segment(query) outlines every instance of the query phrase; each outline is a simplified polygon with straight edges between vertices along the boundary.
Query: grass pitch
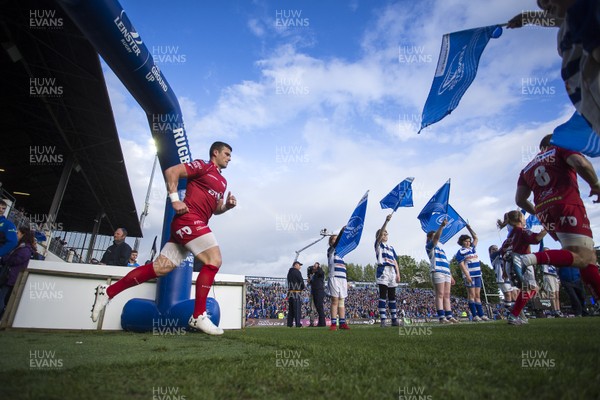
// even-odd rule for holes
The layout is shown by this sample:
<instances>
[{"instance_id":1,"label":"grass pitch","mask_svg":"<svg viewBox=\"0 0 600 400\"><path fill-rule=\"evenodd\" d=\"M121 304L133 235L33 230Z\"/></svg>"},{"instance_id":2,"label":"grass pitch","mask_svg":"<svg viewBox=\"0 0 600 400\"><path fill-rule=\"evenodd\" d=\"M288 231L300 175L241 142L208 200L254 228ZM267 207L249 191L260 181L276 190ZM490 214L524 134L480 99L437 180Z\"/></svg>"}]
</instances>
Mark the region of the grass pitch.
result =
<instances>
[{"instance_id":1,"label":"grass pitch","mask_svg":"<svg viewBox=\"0 0 600 400\"><path fill-rule=\"evenodd\" d=\"M159 399L182 400L209 399L371 399L427 400L448 399L600 399L600 318L531 320L527 326L507 326L506 321L446 326L434 324L398 328L371 326L353 326L351 331L330 332L324 328L251 328L240 331L227 331L222 338L180 331L140 334L121 332L49 332L14 330L0 332L0 399Z\"/></svg>"}]
</instances>

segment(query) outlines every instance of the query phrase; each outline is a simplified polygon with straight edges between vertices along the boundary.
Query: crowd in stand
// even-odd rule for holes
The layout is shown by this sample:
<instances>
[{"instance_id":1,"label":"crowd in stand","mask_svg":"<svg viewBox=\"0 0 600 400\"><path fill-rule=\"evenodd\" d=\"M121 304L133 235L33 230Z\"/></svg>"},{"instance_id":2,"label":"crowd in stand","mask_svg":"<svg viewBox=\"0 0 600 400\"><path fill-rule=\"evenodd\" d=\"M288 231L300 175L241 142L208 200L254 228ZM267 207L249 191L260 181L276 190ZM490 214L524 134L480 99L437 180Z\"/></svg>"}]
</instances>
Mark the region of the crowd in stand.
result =
<instances>
[{"instance_id":1,"label":"crowd in stand","mask_svg":"<svg viewBox=\"0 0 600 400\"><path fill-rule=\"evenodd\" d=\"M274 282L266 280L248 280L246 288L246 318L267 318L276 319L287 315L287 287L285 283ZM397 301L399 314L408 318L435 318L436 314L433 289L421 289L403 288L397 291ZM379 295L377 288L374 283L371 287L349 287L348 296L345 302L347 317L354 319L377 319L379 316L377 307ZM457 316L468 311L468 305L466 300L452 296L451 301L453 310ZM309 294L307 290L302 293L303 305L302 316L308 316L310 311ZM325 308L328 319L330 309L329 298L325 299Z\"/></svg>"}]
</instances>

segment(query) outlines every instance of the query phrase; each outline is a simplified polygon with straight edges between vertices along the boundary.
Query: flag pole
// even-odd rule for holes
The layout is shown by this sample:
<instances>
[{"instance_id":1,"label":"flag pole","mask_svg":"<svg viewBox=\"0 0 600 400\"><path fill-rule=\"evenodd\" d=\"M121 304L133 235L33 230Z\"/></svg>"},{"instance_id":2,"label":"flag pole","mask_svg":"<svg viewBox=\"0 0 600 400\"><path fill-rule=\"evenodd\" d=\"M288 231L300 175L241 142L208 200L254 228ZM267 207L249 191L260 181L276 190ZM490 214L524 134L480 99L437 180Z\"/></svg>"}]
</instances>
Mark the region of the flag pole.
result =
<instances>
[{"instance_id":1,"label":"flag pole","mask_svg":"<svg viewBox=\"0 0 600 400\"><path fill-rule=\"evenodd\" d=\"M158 159L158 155L156 153L155 157L149 182L149 183L145 200L144 209L140 216L139 224L141 229L143 230L143 224L148 213L149 209L149 202L151 191L154 174ZM140 238L136 238L134 245L133 250L138 251L139 246L140 242Z\"/></svg>"},{"instance_id":2,"label":"flag pole","mask_svg":"<svg viewBox=\"0 0 600 400\"><path fill-rule=\"evenodd\" d=\"M332 233L328 233L326 228L320 231L321 238L317 239L301 249L295 251L296 255L294 262L298 261L299 255L300 253L324 239L325 237L335 235Z\"/></svg>"}]
</instances>

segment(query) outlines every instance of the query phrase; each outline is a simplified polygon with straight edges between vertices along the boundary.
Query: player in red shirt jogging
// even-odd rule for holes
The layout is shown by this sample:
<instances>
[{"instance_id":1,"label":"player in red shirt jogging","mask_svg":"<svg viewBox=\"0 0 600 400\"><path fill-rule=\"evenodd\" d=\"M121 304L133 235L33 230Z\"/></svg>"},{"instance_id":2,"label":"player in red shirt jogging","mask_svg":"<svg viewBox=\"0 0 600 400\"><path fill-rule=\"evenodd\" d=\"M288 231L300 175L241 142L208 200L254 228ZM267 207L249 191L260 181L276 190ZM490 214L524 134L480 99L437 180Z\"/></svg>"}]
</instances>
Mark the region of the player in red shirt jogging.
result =
<instances>
[{"instance_id":1,"label":"player in red shirt jogging","mask_svg":"<svg viewBox=\"0 0 600 400\"><path fill-rule=\"evenodd\" d=\"M215 237L208 226L208 221L213 214L221 214L235 207L237 202L230 191L224 200L227 182L220 172L230 163L232 147L222 142L215 142L210 146L210 161L195 160L190 163L175 165L165 170L165 178L170 199L176 214L171 223L170 238L155 261L135 269L118 281L111 285L99 285L96 290L96 296L92 311L92 321L97 321L99 314L112 298L124 290L160 276L166 275L179 265L190 251L204 265L196 281L196 292L194 312L189 321L189 326L212 335L221 335L224 331L213 324L206 314L206 300L216 274L222 263L221 252ZM186 193L184 200L180 200L177 191L178 181L182 178L187 178Z\"/></svg>"},{"instance_id":2,"label":"player in red shirt jogging","mask_svg":"<svg viewBox=\"0 0 600 400\"><path fill-rule=\"evenodd\" d=\"M528 265L550 264L559 267L573 266L580 268L582 279L591 286L596 293L596 298L600 293L600 280L591 228L584 205L580 197L577 179L578 174L590 185L590 196L597 196L593 203L600 203L600 182L590 162L579 153L557 147L550 144L552 135L546 135L540 143L540 151L536 156L520 173L515 199L517 205L532 214L536 215L545 228L554 239L560 241L562 246L562 250L550 250L524 255L515 255L512 260L513 269L522 275ZM535 207L528 199L533 191Z\"/></svg>"}]
</instances>

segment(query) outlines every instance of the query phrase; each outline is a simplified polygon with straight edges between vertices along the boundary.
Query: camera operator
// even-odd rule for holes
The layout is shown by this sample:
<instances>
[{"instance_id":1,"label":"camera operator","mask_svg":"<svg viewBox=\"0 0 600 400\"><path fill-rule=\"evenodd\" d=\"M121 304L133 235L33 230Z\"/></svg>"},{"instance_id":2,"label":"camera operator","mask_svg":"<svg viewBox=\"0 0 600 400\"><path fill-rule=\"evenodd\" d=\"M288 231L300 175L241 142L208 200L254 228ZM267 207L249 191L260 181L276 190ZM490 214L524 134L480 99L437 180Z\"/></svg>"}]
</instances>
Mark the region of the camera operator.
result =
<instances>
[{"instance_id":1,"label":"camera operator","mask_svg":"<svg viewBox=\"0 0 600 400\"><path fill-rule=\"evenodd\" d=\"M311 290L311 297L318 316L318 322L316 326L321 327L325 327L326 325L324 309L324 300L325 296L324 285L324 279L325 275L323 270L318 262L315 262L313 266L310 269L308 276L308 280ZM314 326L312 322L313 315L311 312L311 326Z\"/></svg>"}]
</instances>

